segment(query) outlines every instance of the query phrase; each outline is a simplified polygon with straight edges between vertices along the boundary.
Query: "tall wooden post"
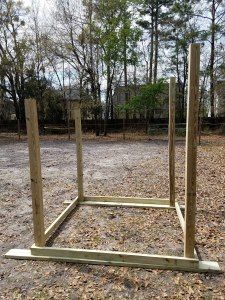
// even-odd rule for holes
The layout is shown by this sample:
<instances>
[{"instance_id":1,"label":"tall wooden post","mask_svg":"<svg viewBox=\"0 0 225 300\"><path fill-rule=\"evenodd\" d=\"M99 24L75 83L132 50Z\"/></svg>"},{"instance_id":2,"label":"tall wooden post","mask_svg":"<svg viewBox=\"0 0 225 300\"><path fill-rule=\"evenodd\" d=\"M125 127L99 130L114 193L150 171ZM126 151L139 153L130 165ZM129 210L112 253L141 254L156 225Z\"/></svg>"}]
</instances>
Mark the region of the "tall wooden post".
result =
<instances>
[{"instance_id":1,"label":"tall wooden post","mask_svg":"<svg viewBox=\"0 0 225 300\"><path fill-rule=\"evenodd\" d=\"M175 207L175 112L176 92L176 81L175 77L171 77L170 79L169 86L169 128L168 133L169 131L169 138L168 136L169 142L169 180L170 200L170 206Z\"/></svg>"},{"instance_id":2,"label":"tall wooden post","mask_svg":"<svg viewBox=\"0 0 225 300\"><path fill-rule=\"evenodd\" d=\"M32 201L33 217L34 233L34 237L35 245L41 247L45 245L44 224L43 200L42 179L41 170L40 147L39 138L38 121L36 101L35 99L25 99L25 105L26 121L27 131L29 150L30 172L31 183Z\"/></svg>"},{"instance_id":3,"label":"tall wooden post","mask_svg":"<svg viewBox=\"0 0 225 300\"><path fill-rule=\"evenodd\" d=\"M82 141L82 136L81 117L80 104L81 103L77 102L75 104L75 126L76 138L76 142L77 162L77 176L78 194L78 198L81 202L82 201L84 197L83 188L83 168Z\"/></svg>"},{"instance_id":4,"label":"tall wooden post","mask_svg":"<svg viewBox=\"0 0 225 300\"><path fill-rule=\"evenodd\" d=\"M196 203L196 177L197 155L197 144L198 122L199 91L199 79L200 57L200 44L191 44L189 48L189 64L188 87L187 116L186 143L186 149L185 192L185 221L184 244L184 256L188 258L194 258L195 234L195 225Z\"/></svg>"}]
</instances>

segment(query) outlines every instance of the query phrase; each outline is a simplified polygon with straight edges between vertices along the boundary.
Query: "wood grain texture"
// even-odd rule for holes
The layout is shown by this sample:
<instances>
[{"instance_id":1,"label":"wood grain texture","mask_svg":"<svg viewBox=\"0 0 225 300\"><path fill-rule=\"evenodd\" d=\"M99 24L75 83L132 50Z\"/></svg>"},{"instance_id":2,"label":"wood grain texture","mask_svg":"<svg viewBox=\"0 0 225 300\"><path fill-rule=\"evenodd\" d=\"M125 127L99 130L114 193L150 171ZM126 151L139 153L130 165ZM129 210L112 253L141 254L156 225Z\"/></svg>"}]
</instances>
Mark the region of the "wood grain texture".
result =
<instances>
[{"instance_id":1,"label":"wood grain texture","mask_svg":"<svg viewBox=\"0 0 225 300\"><path fill-rule=\"evenodd\" d=\"M132 197L126 197L108 196L85 196L84 199L84 201L110 202L127 203L146 204L169 204L169 199L154 198L150 198Z\"/></svg>"},{"instance_id":2,"label":"wood grain texture","mask_svg":"<svg viewBox=\"0 0 225 300\"><path fill-rule=\"evenodd\" d=\"M175 77L171 77L170 79L169 86L169 128L168 132L169 148L169 185L170 201L170 205L174 207L175 205L175 113L176 93L176 81Z\"/></svg>"},{"instance_id":3,"label":"wood grain texture","mask_svg":"<svg viewBox=\"0 0 225 300\"><path fill-rule=\"evenodd\" d=\"M176 208L172 207L168 204L150 204L132 203L133 202L128 203L116 202L92 201L84 201L79 203L81 204L79 205L96 206L100 206L109 207L111 206L122 207L147 208L158 208L163 209L161 208L168 209L174 209Z\"/></svg>"},{"instance_id":4,"label":"wood grain texture","mask_svg":"<svg viewBox=\"0 0 225 300\"><path fill-rule=\"evenodd\" d=\"M25 107L26 121L28 141L29 150L30 172L31 185L32 199L33 219L34 233L34 237L35 245L40 246L44 246L45 243L44 228L43 198L42 180L41 169L40 146L39 138L38 121L36 101L35 99L25 99Z\"/></svg>"},{"instance_id":5,"label":"wood grain texture","mask_svg":"<svg viewBox=\"0 0 225 300\"><path fill-rule=\"evenodd\" d=\"M195 225L196 203L196 177L197 155L197 144L198 122L199 93L199 79L200 57L200 44L191 44L189 48L189 64L188 87L187 112L186 146L186 154L185 177L185 221L184 244L184 256L190 258L194 257L195 235Z\"/></svg>"},{"instance_id":6,"label":"wood grain texture","mask_svg":"<svg viewBox=\"0 0 225 300\"><path fill-rule=\"evenodd\" d=\"M77 179L78 191L78 195L79 201L83 201L84 194L83 189L83 159L82 140L82 133L81 118L80 103L76 102L75 105L74 109L75 123L76 142L76 146L77 162Z\"/></svg>"},{"instance_id":7,"label":"wood grain texture","mask_svg":"<svg viewBox=\"0 0 225 300\"><path fill-rule=\"evenodd\" d=\"M184 233L185 229L185 222L181 209L180 205L179 205L177 201L175 204L175 206L177 214L181 227ZM197 258L198 258L198 255L196 250L194 247L194 257Z\"/></svg>"},{"instance_id":8,"label":"wood grain texture","mask_svg":"<svg viewBox=\"0 0 225 300\"><path fill-rule=\"evenodd\" d=\"M131 254L132 256L128 253L128 257L123 255L127 253L121 253L113 255L111 252L106 252L101 255L100 251L86 250L76 250L72 255L64 251L67 249L58 249L63 251L57 251L49 252L47 248L46 252L44 247L44 251L38 252L38 254L31 253L35 250L25 249L11 249L5 254L5 258L11 259L32 260L47 261L66 262L103 265L120 266L143 268L154 269L164 269L184 271L203 273L222 273L218 263L213 261L192 261L184 260L184 258L151 255L147 255ZM84 252L81 255L78 251Z\"/></svg>"},{"instance_id":9,"label":"wood grain texture","mask_svg":"<svg viewBox=\"0 0 225 300\"><path fill-rule=\"evenodd\" d=\"M63 211L56 219L47 229L45 232L45 236L46 242L58 228L63 222L67 217L74 209L77 205L79 201L77 196L77 198L69 204L67 208L63 210Z\"/></svg>"}]
</instances>

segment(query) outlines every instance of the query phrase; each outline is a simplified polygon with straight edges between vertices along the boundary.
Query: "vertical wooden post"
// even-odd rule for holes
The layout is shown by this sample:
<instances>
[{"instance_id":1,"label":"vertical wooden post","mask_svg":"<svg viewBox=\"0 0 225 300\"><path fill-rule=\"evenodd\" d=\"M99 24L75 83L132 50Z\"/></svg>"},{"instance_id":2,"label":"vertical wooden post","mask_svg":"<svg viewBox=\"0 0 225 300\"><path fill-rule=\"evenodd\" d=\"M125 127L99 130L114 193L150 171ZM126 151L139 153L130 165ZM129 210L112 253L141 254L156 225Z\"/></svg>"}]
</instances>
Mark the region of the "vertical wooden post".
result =
<instances>
[{"instance_id":1,"label":"vertical wooden post","mask_svg":"<svg viewBox=\"0 0 225 300\"><path fill-rule=\"evenodd\" d=\"M169 138L169 180L170 200L170 206L175 207L175 112L176 92L176 81L175 77L171 77L170 79L169 86L169 135L168 140Z\"/></svg>"},{"instance_id":2,"label":"vertical wooden post","mask_svg":"<svg viewBox=\"0 0 225 300\"><path fill-rule=\"evenodd\" d=\"M81 103L77 102L75 104L75 126L76 138L76 142L77 162L77 176L78 194L78 198L81 202L82 201L84 197L83 188L83 166L82 147L82 134L81 119L80 104Z\"/></svg>"},{"instance_id":3,"label":"vertical wooden post","mask_svg":"<svg viewBox=\"0 0 225 300\"><path fill-rule=\"evenodd\" d=\"M29 150L30 172L31 183L32 201L33 217L34 233L34 237L35 245L41 247L45 245L44 224L43 200L42 179L41 170L40 147L39 138L38 121L36 101L35 99L25 99L25 105L26 121L27 131Z\"/></svg>"},{"instance_id":4,"label":"vertical wooden post","mask_svg":"<svg viewBox=\"0 0 225 300\"><path fill-rule=\"evenodd\" d=\"M186 149L185 192L185 221L184 244L184 256L188 258L194 258L195 234L195 225L196 203L196 177L197 155L197 143L198 121L199 90L199 79L200 57L200 44L191 44L189 48L189 64L188 87L187 116L186 141Z\"/></svg>"}]
</instances>

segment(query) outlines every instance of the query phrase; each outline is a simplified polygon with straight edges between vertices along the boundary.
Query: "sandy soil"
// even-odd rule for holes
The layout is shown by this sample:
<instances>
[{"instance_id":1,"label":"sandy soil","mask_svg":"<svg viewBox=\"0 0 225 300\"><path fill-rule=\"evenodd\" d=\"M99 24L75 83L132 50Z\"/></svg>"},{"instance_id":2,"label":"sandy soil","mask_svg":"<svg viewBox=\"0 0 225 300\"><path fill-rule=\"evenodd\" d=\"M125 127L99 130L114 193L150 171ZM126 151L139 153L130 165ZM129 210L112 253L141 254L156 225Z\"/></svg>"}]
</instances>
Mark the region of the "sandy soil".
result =
<instances>
[{"instance_id":1,"label":"sandy soil","mask_svg":"<svg viewBox=\"0 0 225 300\"><path fill-rule=\"evenodd\" d=\"M19 142L12 138L0 137L0 218L0 253L0 295L2 299L202 299L225 299L225 275L194 274L179 272L71 264L67 263L39 262L8 260L1 256L12 248L27 248L33 243L32 228L32 217L27 144L25 138ZM178 219L174 212L151 209L79 207L62 226L59 233L51 243L60 247L75 247L150 253L183 255L182 233ZM151 140L117 142L115 139L89 140L84 141L85 193L93 195L104 195L162 197L168 197L168 170L167 143L165 138L155 138ZM224 206L225 184L225 138L220 136L206 136L198 150L198 184L197 247L202 259L217 260L223 269L225 271L225 210ZM73 141L66 141L66 138L45 137L41 143L42 166L45 210L46 214L45 222L48 226L65 207L64 201L72 199L77 196L75 145ZM176 181L177 197L182 204L184 198L184 141L178 141L176 147Z\"/></svg>"}]
</instances>

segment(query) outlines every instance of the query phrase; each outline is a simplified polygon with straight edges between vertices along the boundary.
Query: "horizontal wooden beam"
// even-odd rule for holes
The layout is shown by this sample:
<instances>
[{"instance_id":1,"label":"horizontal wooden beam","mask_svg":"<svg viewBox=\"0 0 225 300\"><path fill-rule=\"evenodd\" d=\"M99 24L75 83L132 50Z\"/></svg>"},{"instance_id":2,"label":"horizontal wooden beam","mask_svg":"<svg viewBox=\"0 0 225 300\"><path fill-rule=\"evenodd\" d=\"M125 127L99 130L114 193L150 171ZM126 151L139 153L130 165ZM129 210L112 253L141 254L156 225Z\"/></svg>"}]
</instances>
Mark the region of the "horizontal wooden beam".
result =
<instances>
[{"instance_id":1,"label":"horizontal wooden beam","mask_svg":"<svg viewBox=\"0 0 225 300\"><path fill-rule=\"evenodd\" d=\"M131 197L126 197L108 196L85 196L84 199L84 201L90 201L95 202L93 201L100 202L109 202L124 203L128 203L147 204L156 204L161 205L161 204L165 205L170 203L169 200L170 199L156 198L149 198Z\"/></svg>"},{"instance_id":2,"label":"horizontal wooden beam","mask_svg":"<svg viewBox=\"0 0 225 300\"><path fill-rule=\"evenodd\" d=\"M155 269L164 269L197 272L222 272L217 262L205 261L199 261L196 259L189 259L182 257L144 254L128 253L113 251L104 251L80 249L53 248L45 247L32 247L32 250L20 249L12 249L7 253L5 254L5 258L38 260L70 262L78 263L120 266L144 268Z\"/></svg>"},{"instance_id":3,"label":"horizontal wooden beam","mask_svg":"<svg viewBox=\"0 0 225 300\"><path fill-rule=\"evenodd\" d=\"M144 204L132 202L129 203L113 202L89 201L82 201L84 202L79 202L80 205L95 206L109 206L126 207L144 208L158 208L163 209L161 208L168 209L174 209L176 208L172 207L168 204L162 205L164 204Z\"/></svg>"},{"instance_id":4,"label":"horizontal wooden beam","mask_svg":"<svg viewBox=\"0 0 225 300\"><path fill-rule=\"evenodd\" d=\"M45 234L45 240L47 241L57 229L71 212L72 212L77 205L79 201L77 196L77 198L75 200L71 201L71 202L68 206L68 207L63 210L63 211L51 225L46 229Z\"/></svg>"},{"instance_id":5,"label":"horizontal wooden beam","mask_svg":"<svg viewBox=\"0 0 225 300\"><path fill-rule=\"evenodd\" d=\"M198 259L189 259L181 257L173 256L152 255L146 254L129 253L116 251L103 251L99 250L77 249L66 248L44 247L40 247L33 246L31 249L31 255L38 255L58 257L64 257L76 259L82 259L86 261L90 260L101 261L111 261L128 263L143 264L154 264L158 265L163 264L167 266L172 266L172 265L193 267L198 265Z\"/></svg>"}]
</instances>

